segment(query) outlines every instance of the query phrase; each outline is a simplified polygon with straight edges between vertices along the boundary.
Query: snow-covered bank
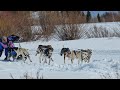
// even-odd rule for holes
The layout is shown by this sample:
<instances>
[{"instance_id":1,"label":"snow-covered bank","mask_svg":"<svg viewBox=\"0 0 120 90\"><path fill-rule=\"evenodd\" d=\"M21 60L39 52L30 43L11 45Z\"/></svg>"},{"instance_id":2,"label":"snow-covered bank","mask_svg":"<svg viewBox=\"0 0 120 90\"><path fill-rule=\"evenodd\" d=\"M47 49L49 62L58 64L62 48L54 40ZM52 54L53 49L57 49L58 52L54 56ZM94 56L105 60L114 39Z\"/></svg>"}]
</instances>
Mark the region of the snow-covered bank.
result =
<instances>
[{"instance_id":1,"label":"snow-covered bank","mask_svg":"<svg viewBox=\"0 0 120 90\"><path fill-rule=\"evenodd\" d=\"M21 46L32 50L36 50L38 45L42 44L45 45L49 44L53 46L54 49L55 47L55 51L58 50L60 50L63 46L65 47L69 47L71 49L89 49L87 48L94 50L120 50L120 38L114 37L110 37L112 38L98 38L84 39L75 40L61 41L52 41L46 42L38 41L21 43ZM16 46L19 46L19 44L16 44Z\"/></svg>"},{"instance_id":2,"label":"snow-covered bank","mask_svg":"<svg viewBox=\"0 0 120 90\"><path fill-rule=\"evenodd\" d=\"M29 42L20 43L21 46L25 48L29 49L30 55L33 62L31 64L28 59L27 63L23 63L22 61L16 62L5 62L1 61L4 57L4 53L0 59L0 77L1 79L5 78L9 78L10 80L10 72L14 77L19 79L25 72L28 72L30 75L35 77L36 76L36 72L39 70L41 76L42 74L45 79L89 79L93 78L94 79L99 78L99 79L103 78L99 75L109 73L115 78L115 76L114 74L117 67L118 69L116 70L120 70L120 64L119 66L120 60L120 38L113 37L115 38L99 38L85 39L66 41L55 41L43 42L39 41ZM59 55L60 51L63 46L65 47L69 47L71 49L88 49L88 48L93 50L92 56L90 60L90 63L82 63L79 65L77 64L77 60L74 60L74 64L71 64L71 61L67 60L65 65L64 62L63 57ZM39 44L47 45L48 44L52 45L54 49L53 56L54 62L51 63L51 65L43 64L45 65L39 63L39 59L38 56L35 56L36 50ZM19 46L18 42L14 45Z\"/></svg>"}]
</instances>

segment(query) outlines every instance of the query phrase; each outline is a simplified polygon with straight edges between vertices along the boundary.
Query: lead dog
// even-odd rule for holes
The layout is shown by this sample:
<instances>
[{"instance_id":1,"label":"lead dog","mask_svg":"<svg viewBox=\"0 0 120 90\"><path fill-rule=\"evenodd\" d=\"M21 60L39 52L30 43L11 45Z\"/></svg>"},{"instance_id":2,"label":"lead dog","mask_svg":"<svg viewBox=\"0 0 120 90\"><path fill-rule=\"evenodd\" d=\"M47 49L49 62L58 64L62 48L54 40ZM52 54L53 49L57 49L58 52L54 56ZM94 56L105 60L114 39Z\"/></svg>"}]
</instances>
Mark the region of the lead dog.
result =
<instances>
[{"instance_id":1,"label":"lead dog","mask_svg":"<svg viewBox=\"0 0 120 90\"><path fill-rule=\"evenodd\" d=\"M81 49L80 50L82 54L82 60L84 60L86 62L90 62L90 59L92 54L92 50L90 49L85 50Z\"/></svg>"},{"instance_id":2,"label":"lead dog","mask_svg":"<svg viewBox=\"0 0 120 90\"><path fill-rule=\"evenodd\" d=\"M78 59L78 65L80 61L83 62L83 61L88 62L90 61L90 58L92 54L92 50L90 49L84 50L82 49L69 51L71 50L68 48L62 48L60 53L61 57L64 53L64 64L65 62L65 58L67 57L72 60L71 61L72 64L74 59Z\"/></svg>"}]
</instances>

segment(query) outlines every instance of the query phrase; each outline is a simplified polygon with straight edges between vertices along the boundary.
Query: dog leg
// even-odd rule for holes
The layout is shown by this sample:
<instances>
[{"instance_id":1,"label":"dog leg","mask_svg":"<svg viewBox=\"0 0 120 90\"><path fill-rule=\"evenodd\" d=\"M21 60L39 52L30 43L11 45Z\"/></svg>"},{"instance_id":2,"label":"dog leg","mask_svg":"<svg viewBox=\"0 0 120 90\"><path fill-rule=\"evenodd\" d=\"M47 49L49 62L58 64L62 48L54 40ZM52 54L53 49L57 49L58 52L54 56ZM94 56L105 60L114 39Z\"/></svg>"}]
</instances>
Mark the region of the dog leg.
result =
<instances>
[{"instance_id":1,"label":"dog leg","mask_svg":"<svg viewBox=\"0 0 120 90\"><path fill-rule=\"evenodd\" d=\"M80 63L80 59L78 59L78 65Z\"/></svg>"},{"instance_id":2,"label":"dog leg","mask_svg":"<svg viewBox=\"0 0 120 90\"><path fill-rule=\"evenodd\" d=\"M45 63L47 63L47 59L45 57Z\"/></svg>"},{"instance_id":3,"label":"dog leg","mask_svg":"<svg viewBox=\"0 0 120 90\"><path fill-rule=\"evenodd\" d=\"M54 61L52 58L50 59L53 61Z\"/></svg>"},{"instance_id":4,"label":"dog leg","mask_svg":"<svg viewBox=\"0 0 120 90\"><path fill-rule=\"evenodd\" d=\"M29 58L30 62L32 62L32 60L31 60L29 55L26 56Z\"/></svg>"},{"instance_id":5,"label":"dog leg","mask_svg":"<svg viewBox=\"0 0 120 90\"><path fill-rule=\"evenodd\" d=\"M41 55L39 55L39 61L41 64Z\"/></svg>"},{"instance_id":6,"label":"dog leg","mask_svg":"<svg viewBox=\"0 0 120 90\"><path fill-rule=\"evenodd\" d=\"M65 63L65 54L64 56L64 65Z\"/></svg>"},{"instance_id":7,"label":"dog leg","mask_svg":"<svg viewBox=\"0 0 120 90\"><path fill-rule=\"evenodd\" d=\"M42 57L42 61L43 61L45 57L43 56L45 55L41 55Z\"/></svg>"},{"instance_id":8,"label":"dog leg","mask_svg":"<svg viewBox=\"0 0 120 90\"><path fill-rule=\"evenodd\" d=\"M24 54L23 56L24 58L23 62L24 60L24 64L27 58Z\"/></svg>"},{"instance_id":9,"label":"dog leg","mask_svg":"<svg viewBox=\"0 0 120 90\"><path fill-rule=\"evenodd\" d=\"M41 58L39 58L39 62L41 63Z\"/></svg>"},{"instance_id":10,"label":"dog leg","mask_svg":"<svg viewBox=\"0 0 120 90\"><path fill-rule=\"evenodd\" d=\"M44 60L44 63L46 63L46 57Z\"/></svg>"},{"instance_id":11,"label":"dog leg","mask_svg":"<svg viewBox=\"0 0 120 90\"><path fill-rule=\"evenodd\" d=\"M8 55L7 60L10 60L10 57Z\"/></svg>"},{"instance_id":12,"label":"dog leg","mask_svg":"<svg viewBox=\"0 0 120 90\"><path fill-rule=\"evenodd\" d=\"M71 59L71 63L73 64L73 59Z\"/></svg>"},{"instance_id":13,"label":"dog leg","mask_svg":"<svg viewBox=\"0 0 120 90\"><path fill-rule=\"evenodd\" d=\"M44 60L44 64L46 63L46 59L45 56L43 55L43 58L42 59ZM44 59L43 58L44 58Z\"/></svg>"},{"instance_id":14,"label":"dog leg","mask_svg":"<svg viewBox=\"0 0 120 90\"><path fill-rule=\"evenodd\" d=\"M49 57L49 64L47 65L51 65L50 64L51 59Z\"/></svg>"},{"instance_id":15,"label":"dog leg","mask_svg":"<svg viewBox=\"0 0 120 90\"><path fill-rule=\"evenodd\" d=\"M13 61L17 60L16 59L15 55L14 57L13 55Z\"/></svg>"},{"instance_id":16,"label":"dog leg","mask_svg":"<svg viewBox=\"0 0 120 90\"><path fill-rule=\"evenodd\" d=\"M88 59L87 62L88 64L90 61L90 59Z\"/></svg>"},{"instance_id":17,"label":"dog leg","mask_svg":"<svg viewBox=\"0 0 120 90\"><path fill-rule=\"evenodd\" d=\"M41 56L39 52L39 61L41 64Z\"/></svg>"},{"instance_id":18,"label":"dog leg","mask_svg":"<svg viewBox=\"0 0 120 90\"><path fill-rule=\"evenodd\" d=\"M80 64L81 59L81 55L79 55L78 58L78 64Z\"/></svg>"},{"instance_id":19,"label":"dog leg","mask_svg":"<svg viewBox=\"0 0 120 90\"><path fill-rule=\"evenodd\" d=\"M25 56L24 59L24 64L27 58Z\"/></svg>"}]
</instances>

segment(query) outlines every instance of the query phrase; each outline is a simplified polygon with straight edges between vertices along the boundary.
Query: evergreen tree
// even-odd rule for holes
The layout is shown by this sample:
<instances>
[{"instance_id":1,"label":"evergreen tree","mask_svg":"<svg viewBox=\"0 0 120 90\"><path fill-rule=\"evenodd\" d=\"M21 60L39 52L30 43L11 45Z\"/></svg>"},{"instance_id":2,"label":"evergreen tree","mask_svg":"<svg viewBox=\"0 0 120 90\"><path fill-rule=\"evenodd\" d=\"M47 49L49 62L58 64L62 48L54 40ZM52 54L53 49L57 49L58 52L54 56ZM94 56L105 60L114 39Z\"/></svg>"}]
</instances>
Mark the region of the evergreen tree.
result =
<instances>
[{"instance_id":1,"label":"evergreen tree","mask_svg":"<svg viewBox=\"0 0 120 90\"><path fill-rule=\"evenodd\" d=\"M91 18L91 14L90 11L87 11L86 19L87 23L90 22Z\"/></svg>"},{"instance_id":2,"label":"evergreen tree","mask_svg":"<svg viewBox=\"0 0 120 90\"><path fill-rule=\"evenodd\" d=\"M101 22L101 19L99 13L97 15L98 22Z\"/></svg>"},{"instance_id":3,"label":"evergreen tree","mask_svg":"<svg viewBox=\"0 0 120 90\"><path fill-rule=\"evenodd\" d=\"M84 16L85 16L84 12L81 12L83 17Z\"/></svg>"}]
</instances>

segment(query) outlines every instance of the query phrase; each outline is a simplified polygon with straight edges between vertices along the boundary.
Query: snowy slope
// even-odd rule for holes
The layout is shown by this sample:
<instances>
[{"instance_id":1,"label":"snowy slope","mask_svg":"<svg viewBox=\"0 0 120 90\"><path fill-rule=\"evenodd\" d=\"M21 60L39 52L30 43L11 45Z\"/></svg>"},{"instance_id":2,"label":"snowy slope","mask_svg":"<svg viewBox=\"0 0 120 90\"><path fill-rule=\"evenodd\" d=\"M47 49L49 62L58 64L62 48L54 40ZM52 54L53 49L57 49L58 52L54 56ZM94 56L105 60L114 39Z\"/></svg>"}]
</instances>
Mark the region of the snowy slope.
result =
<instances>
[{"instance_id":1,"label":"snowy slope","mask_svg":"<svg viewBox=\"0 0 120 90\"><path fill-rule=\"evenodd\" d=\"M87 23L83 24L77 24L78 27L82 26L84 29L84 30L88 30L88 31L93 29L95 25L98 29L99 27L106 28L106 30L111 31L118 29L119 31L120 27L120 22L103 22L101 23L89 23L85 24ZM32 33L40 32L38 31L41 30L41 26L37 26L35 25L31 27L32 31ZM61 28L63 26L61 25L56 25L57 28Z\"/></svg>"},{"instance_id":2,"label":"snowy slope","mask_svg":"<svg viewBox=\"0 0 120 90\"><path fill-rule=\"evenodd\" d=\"M41 44L45 45L49 44L53 46L54 49L55 47L55 51L58 50L60 50L64 45L64 47L68 47L72 49L82 49L80 48L84 49L88 49L87 48L95 50L120 50L120 45L119 41L120 43L120 38L116 37L112 37L108 38L97 38L85 39L75 40L61 41L53 41L53 40L46 42L39 41L27 42L21 43L21 46L25 48L27 48L31 50L35 50L39 44ZM16 46L19 46L19 44L16 44Z\"/></svg>"},{"instance_id":3,"label":"snowy slope","mask_svg":"<svg viewBox=\"0 0 120 90\"><path fill-rule=\"evenodd\" d=\"M10 74L11 73L14 77L19 79L24 73L28 72L30 75L35 77L36 73L39 69L40 73L40 75L43 75L45 79L86 79L94 78L92 79L99 78L103 78L100 76L103 72L103 74L110 73L112 76L112 78L116 78L114 74L116 69L116 68L120 69L120 65L118 65L120 60L120 38L113 37L115 38L99 38L85 39L66 41L55 41L43 42L39 41L29 42L20 43L20 45L24 48L25 48L29 49L30 55L33 62L31 63L30 64L29 60L25 63L21 62L23 61L13 62L6 62L2 61L4 58L4 53L0 59L0 79L7 78L11 79ZM93 50L92 56L90 62L91 63L82 63L79 65L77 64L77 60L74 60L74 64L71 64L69 60L66 61L66 64L64 64L63 56L60 56L60 51L63 46L64 44L64 47L68 47L71 49L88 49L88 48ZM53 56L52 55L54 62L51 62L51 65L41 63L40 65L39 61L39 57L37 56L35 56L35 52L39 44L47 45L48 44L52 45L54 49ZM14 45L19 46L18 42Z\"/></svg>"}]
</instances>

